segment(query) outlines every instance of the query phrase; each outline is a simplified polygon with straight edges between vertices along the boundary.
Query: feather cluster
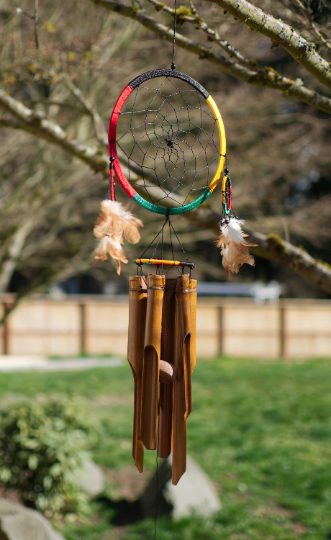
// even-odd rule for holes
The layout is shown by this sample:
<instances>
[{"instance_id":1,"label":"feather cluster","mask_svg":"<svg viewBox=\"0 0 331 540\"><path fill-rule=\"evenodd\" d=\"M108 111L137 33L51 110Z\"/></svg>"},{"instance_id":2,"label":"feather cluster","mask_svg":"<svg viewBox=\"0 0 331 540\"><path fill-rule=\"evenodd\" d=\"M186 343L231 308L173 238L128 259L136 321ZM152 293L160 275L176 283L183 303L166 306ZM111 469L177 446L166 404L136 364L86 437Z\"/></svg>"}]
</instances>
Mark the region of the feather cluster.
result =
<instances>
[{"instance_id":1,"label":"feather cluster","mask_svg":"<svg viewBox=\"0 0 331 540\"><path fill-rule=\"evenodd\" d=\"M128 262L123 250L122 246L124 242L124 238L132 243L137 243L140 239L140 234L138 228L143 225L141 220L133 216L129 210L123 207L121 203L109 200L103 200L101 203L101 212L96 221L93 232L95 236L99 239L99 243L95 251L95 263L99 260L103 261L107 260L107 254L116 261L118 276L121 271L121 262L126 263Z\"/></svg>"},{"instance_id":2,"label":"feather cluster","mask_svg":"<svg viewBox=\"0 0 331 540\"><path fill-rule=\"evenodd\" d=\"M220 227L221 233L216 242L217 247L221 248L222 260L224 268L228 275L229 279L231 279L231 273L238 273L240 267L245 263L246 263L254 267L255 263L253 256L249 252L248 248L256 246L256 244L252 244L246 241L245 239L248 235L243 232L241 228L242 222L235 218L232 217L228 220L221 221Z\"/></svg>"}]
</instances>

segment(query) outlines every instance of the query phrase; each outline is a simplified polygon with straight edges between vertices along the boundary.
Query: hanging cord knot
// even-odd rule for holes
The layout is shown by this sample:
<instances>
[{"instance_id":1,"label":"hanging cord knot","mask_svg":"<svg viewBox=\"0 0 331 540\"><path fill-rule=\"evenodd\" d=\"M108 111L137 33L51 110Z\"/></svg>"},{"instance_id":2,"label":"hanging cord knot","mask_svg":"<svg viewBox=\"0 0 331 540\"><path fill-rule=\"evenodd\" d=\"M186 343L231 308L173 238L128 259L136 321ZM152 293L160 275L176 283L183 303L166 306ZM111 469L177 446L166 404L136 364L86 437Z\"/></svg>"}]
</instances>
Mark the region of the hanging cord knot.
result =
<instances>
[{"instance_id":1,"label":"hanging cord knot","mask_svg":"<svg viewBox=\"0 0 331 540\"><path fill-rule=\"evenodd\" d=\"M177 9L177 0L175 0L174 17L174 21L173 40L173 57L171 65L171 69L174 70L176 69L175 60L175 49L176 31L176 27Z\"/></svg>"},{"instance_id":2,"label":"hanging cord knot","mask_svg":"<svg viewBox=\"0 0 331 540\"><path fill-rule=\"evenodd\" d=\"M115 159L112 155L109 159L109 170L110 174L109 183L108 197L111 201L115 201L116 200L115 195L115 186L116 184L114 178L114 163Z\"/></svg>"}]
</instances>

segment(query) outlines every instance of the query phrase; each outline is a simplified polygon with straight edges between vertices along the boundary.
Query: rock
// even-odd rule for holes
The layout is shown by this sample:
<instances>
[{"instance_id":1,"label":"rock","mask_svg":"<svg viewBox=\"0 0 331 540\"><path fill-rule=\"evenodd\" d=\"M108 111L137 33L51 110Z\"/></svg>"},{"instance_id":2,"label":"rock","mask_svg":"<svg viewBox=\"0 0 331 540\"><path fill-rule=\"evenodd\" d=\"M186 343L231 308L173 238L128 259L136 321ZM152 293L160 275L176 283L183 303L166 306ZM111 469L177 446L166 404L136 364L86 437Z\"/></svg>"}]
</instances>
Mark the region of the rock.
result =
<instances>
[{"instance_id":1,"label":"rock","mask_svg":"<svg viewBox=\"0 0 331 540\"><path fill-rule=\"evenodd\" d=\"M0 498L0 540L65 540L63 536L56 532L52 527L48 520L39 512L28 508L3 498Z\"/></svg>"},{"instance_id":2,"label":"rock","mask_svg":"<svg viewBox=\"0 0 331 540\"><path fill-rule=\"evenodd\" d=\"M140 503L142 514L146 517L151 516L155 517L155 507L156 487L158 482L158 490L157 505L158 515L171 514L175 520L193 513L201 515L207 516L221 509L221 505L216 491L212 483L204 472L191 458L187 457L187 467L186 472L182 477L176 486L172 485L171 479L172 473L171 471L172 465L171 456L163 462L159 469L157 481L156 473L140 499Z\"/></svg>"},{"instance_id":3,"label":"rock","mask_svg":"<svg viewBox=\"0 0 331 540\"><path fill-rule=\"evenodd\" d=\"M28 371L38 369L43 367L47 362L46 357L35 355L0 355L0 372L24 371Z\"/></svg>"},{"instance_id":4,"label":"rock","mask_svg":"<svg viewBox=\"0 0 331 540\"><path fill-rule=\"evenodd\" d=\"M101 469L91 460L87 459L83 464L83 468L79 471L75 473L74 478L75 483L84 491L93 497L104 491L104 475Z\"/></svg>"}]
</instances>

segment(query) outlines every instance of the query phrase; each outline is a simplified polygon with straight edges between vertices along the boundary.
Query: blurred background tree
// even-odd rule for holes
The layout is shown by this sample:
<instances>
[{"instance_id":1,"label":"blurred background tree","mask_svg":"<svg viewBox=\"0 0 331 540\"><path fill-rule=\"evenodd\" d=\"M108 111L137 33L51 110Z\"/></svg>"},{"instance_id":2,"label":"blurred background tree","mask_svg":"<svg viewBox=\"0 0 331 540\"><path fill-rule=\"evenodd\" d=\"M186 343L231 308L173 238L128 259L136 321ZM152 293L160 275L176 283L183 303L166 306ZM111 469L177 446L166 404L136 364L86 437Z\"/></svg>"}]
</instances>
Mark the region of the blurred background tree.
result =
<instances>
[{"instance_id":1,"label":"blurred background tree","mask_svg":"<svg viewBox=\"0 0 331 540\"><path fill-rule=\"evenodd\" d=\"M106 127L116 98L126 84L141 72L171 66L173 3L161 3L156 0L127 3L102 0L59 2L28 0L16 4L3 0L0 4L1 43L0 138L1 143L0 228L0 291L17 292L19 298L33 291L46 289L50 284L81 274L93 282L95 292L101 292L103 283L115 274L112 263L91 267L95 242L92 232L100 201L107 193L108 164ZM177 69L194 77L211 92L223 115L228 141L228 157L234 188L235 209L251 231L251 238L260 244L253 252L260 257L255 269L243 268L236 280L277 279L287 283L287 295L322 297L331 291L331 268L318 260L330 262L331 214L330 177L331 49L331 8L322 0L283 0L249 3L243 0L217 0L201 2L182 2L177 11ZM210 200L211 205L176 219L175 226L189 255L197 265L196 278L206 280L225 280L219 252L213 244L218 228L218 211L222 205L219 189ZM132 259L150 243L162 219L135 207L134 211L145 223L139 248L126 245L127 257ZM119 281L119 286L133 270L127 264ZM126 195L117 189L118 199L127 203Z\"/></svg>"}]
</instances>

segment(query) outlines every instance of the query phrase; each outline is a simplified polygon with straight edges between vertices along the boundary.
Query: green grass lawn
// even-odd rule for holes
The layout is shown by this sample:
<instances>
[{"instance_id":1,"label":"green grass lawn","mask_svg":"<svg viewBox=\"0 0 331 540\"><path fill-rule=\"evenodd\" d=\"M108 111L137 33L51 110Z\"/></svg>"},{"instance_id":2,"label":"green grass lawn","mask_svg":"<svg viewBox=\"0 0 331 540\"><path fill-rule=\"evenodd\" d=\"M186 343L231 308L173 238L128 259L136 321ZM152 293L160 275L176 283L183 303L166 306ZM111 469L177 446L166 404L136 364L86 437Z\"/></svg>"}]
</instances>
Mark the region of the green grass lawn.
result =
<instances>
[{"instance_id":1,"label":"green grass lawn","mask_svg":"<svg viewBox=\"0 0 331 540\"><path fill-rule=\"evenodd\" d=\"M328 540L331 536L331 363L326 361L313 361L300 364L276 362L267 363L218 359L214 361L198 362L194 374L193 394L194 410L188 421L188 452L212 479L220 495L222 510L211 519L190 518L174 523L166 519L159 519L157 540L227 540L266 539L289 540L294 538ZM128 478L132 469L131 447L133 394L133 383L130 368L126 365L122 367L92 370L84 372L1 374L0 379L0 400L9 392L33 396L39 393L81 395L86 401L91 415L102 423L102 434L99 446L94 452L95 462L108 469L116 468L117 476L110 475L108 492L111 497L120 497L122 478ZM152 540L154 536L154 523L150 519L121 529L113 527L110 522L112 511L100 503L93 503L93 514L89 519L71 524L56 524L67 540L107 540L118 538L125 540ZM155 452L146 452L146 475L151 474L155 466Z\"/></svg>"}]
</instances>

